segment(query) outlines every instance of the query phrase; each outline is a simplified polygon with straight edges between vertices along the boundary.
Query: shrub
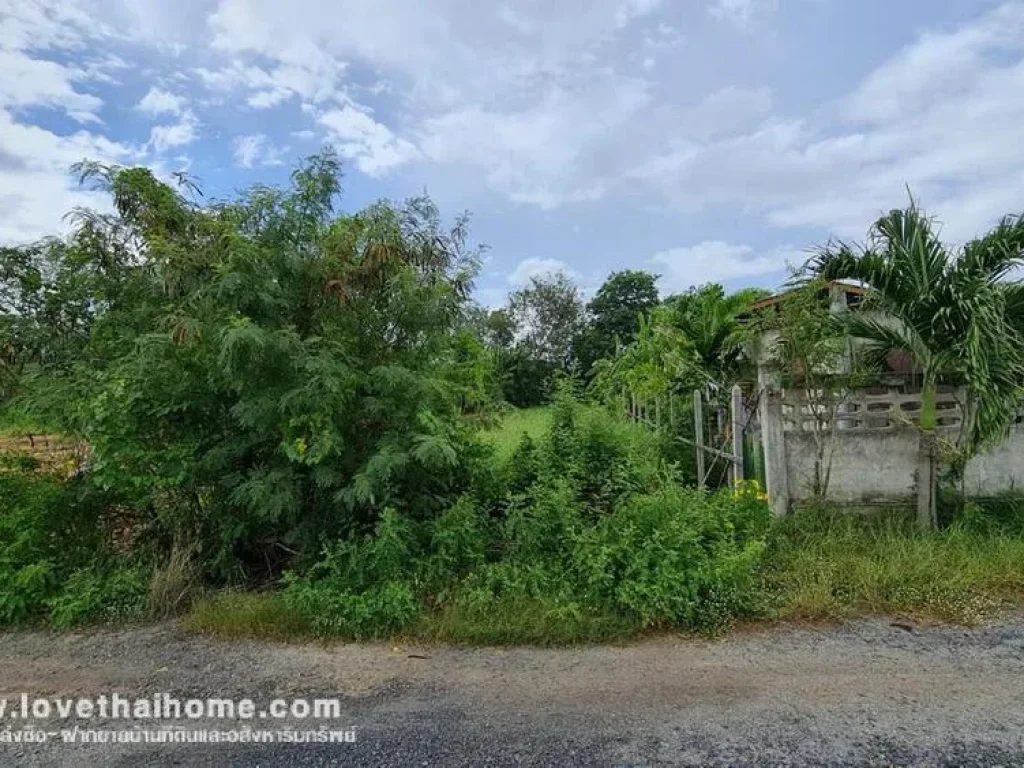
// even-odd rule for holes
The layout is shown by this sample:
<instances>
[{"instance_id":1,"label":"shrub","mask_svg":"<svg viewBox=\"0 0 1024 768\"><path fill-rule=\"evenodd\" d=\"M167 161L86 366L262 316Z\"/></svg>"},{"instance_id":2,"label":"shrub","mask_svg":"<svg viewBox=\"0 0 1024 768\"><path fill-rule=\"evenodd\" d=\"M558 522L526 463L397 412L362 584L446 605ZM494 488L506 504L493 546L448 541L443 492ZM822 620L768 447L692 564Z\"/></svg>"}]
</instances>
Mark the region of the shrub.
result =
<instances>
[{"instance_id":1,"label":"shrub","mask_svg":"<svg viewBox=\"0 0 1024 768\"><path fill-rule=\"evenodd\" d=\"M5 624L18 622L33 617L43 609L46 599L51 593L54 582L52 565L47 562L39 562L19 567L9 560L0 561L0 623Z\"/></svg>"},{"instance_id":2,"label":"shrub","mask_svg":"<svg viewBox=\"0 0 1024 768\"><path fill-rule=\"evenodd\" d=\"M431 591L443 593L466 574L484 563L491 543L491 536L488 521L484 520L472 499L466 496L429 525L429 555L423 563L421 576L424 584Z\"/></svg>"},{"instance_id":3,"label":"shrub","mask_svg":"<svg viewBox=\"0 0 1024 768\"><path fill-rule=\"evenodd\" d=\"M12 472L0 472L0 625L40 618L49 612L54 625L61 626L136 614L134 593L136 572L129 568L113 568L100 517L104 499L77 481L65 482L51 476Z\"/></svg>"},{"instance_id":4,"label":"shrub","mask_svg":"<svg viewBox=\"0 0 1024 768\"><path fill-rule=\"evenodd\" d=\"M385 636L405 629L418 617L424 608L409 580L418 553L412 523L390 509L383 513L374 534L360 539L340 541L326 550L323 558L304 577L291 572L285 575L284 604L308 623L317 633L363 639Z\"/></svg>"},{"instance_id":5,"label":"shrub","mask_svg":"<svg viewBox=\"0 0 1024 768\"><path fill-rule=\"evenodd\" d=\"M48 601L51 626L60 629L88 623L104 623L141 618L145 614L148 580L140 568L117 568L105 573L92 569L81 569L72 573L57 596Z\"/></svg>"},{"instance_id":6,"label":"shrub","mask_svg":"<svg viewBox=\"0 0 1024 768\"><path fill-rule=\"evenodd\" d=\"M416 596L410 584L403 581L391 581L357 592L338 589L328 583L314 582L286 577L285 605L310 626L317 634L337 636L359 640L375 639L401 632L410 626L422 613L423 605Z\"/></svg>"},{"instance_id":7,"label":"shrub","mask_svg":"<svg viewBox=\"0 0 1024 768\"><path fill-rule=\"evenodd\" d=\"M763 495L754 484L737 493L707 494L682 488L659 458L657 440L647 432L561 394L554 408L548 432L538 443L526 436L505 464L506 492L503 499L484 508L478 495L468 494L435 519L418 523L392 509L384 513L373 535L334 542L312 568L286 578L285 603L320 633L362 638L417 631L430 635L444 631L459 639L538 642L610 637L629 627L672 627L712 632L757 609L754 575L770 516ZM517 629L514 616L522 611Z\"/></svg>"},{"instance_id":8,"label":"shrub","mask_svg":"<svg viewBox=\"0 0 1024 768\"><path fill-rule=\"evenodd\" d=\"M668 487L657 493L636 496L617 512L604 519L581 541L574 558L588 592L602 602L634 614L643 626L670 626L700 630L718 630L737 616L753 610L753 572L764 547L763 536L768 523L767 507L763 502L734 497L726 493L709 497L701 492Z\"/></svg>"}]
</instances>

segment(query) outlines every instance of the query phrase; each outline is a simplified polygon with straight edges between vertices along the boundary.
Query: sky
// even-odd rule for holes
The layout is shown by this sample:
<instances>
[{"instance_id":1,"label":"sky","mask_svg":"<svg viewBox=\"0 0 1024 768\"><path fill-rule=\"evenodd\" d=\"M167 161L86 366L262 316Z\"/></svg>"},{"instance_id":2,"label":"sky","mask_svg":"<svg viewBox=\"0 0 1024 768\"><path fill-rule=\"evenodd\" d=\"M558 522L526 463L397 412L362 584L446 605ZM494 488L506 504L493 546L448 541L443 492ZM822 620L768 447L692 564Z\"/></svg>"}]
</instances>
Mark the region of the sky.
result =
<instances>
[{"instance_id":1,"label":"sky","mask_svg":"<svg viewBox=\"0 0 1024 768\"><path fill-rule=\"evenodd\" d=\"M226 197L253 183L285 183L295 162L331 143L345 160L343 207L354 211L375 200L429 193L448 217L470 211L472 239L488 248L477 286L478 300L493 306L533 275L563 268L590 293L615 269L645 269L658 273L663 294L714 280L730 288L780 285L813 247L835 237L858 240L882 211L907 204L909 191L942 223L944 239L954 244L966 241L1006 214L1024 212L1024 0L322 0L0 0L0 244L24 243L67 228L62 216L74 206L104 207L105 199L77 185L67 168L81 159L151 167L164 179L183 169L197 179L207 197Z\"/></svg>"}]
</instances>

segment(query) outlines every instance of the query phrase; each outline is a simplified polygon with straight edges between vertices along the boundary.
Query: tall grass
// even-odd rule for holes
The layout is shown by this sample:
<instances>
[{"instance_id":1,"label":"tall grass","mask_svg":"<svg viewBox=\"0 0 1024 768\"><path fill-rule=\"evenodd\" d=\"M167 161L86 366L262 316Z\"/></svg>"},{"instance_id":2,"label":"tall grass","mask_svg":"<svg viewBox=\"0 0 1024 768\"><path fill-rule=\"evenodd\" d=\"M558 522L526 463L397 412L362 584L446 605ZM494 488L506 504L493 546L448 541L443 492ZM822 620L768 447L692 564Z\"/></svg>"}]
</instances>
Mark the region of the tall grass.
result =
<instances>
[{"instance_id":1,"label":"tall grass","mask_svg":"<svg viewBox=\"0 0 1024 768\"><path fill-rule=\"evenodd\" d=\"M980 533L957 524L943 531L923 533L916 529L911 518L892 514L864 516L838 512L806 512L775 522L763 568L764 584L779 619L842 619L858 615L885 614L956 622L971 625L985 620L1003 605L1019 604L1024 596L1024 536L1005 533Z\"/></svg>"}]
</instances>

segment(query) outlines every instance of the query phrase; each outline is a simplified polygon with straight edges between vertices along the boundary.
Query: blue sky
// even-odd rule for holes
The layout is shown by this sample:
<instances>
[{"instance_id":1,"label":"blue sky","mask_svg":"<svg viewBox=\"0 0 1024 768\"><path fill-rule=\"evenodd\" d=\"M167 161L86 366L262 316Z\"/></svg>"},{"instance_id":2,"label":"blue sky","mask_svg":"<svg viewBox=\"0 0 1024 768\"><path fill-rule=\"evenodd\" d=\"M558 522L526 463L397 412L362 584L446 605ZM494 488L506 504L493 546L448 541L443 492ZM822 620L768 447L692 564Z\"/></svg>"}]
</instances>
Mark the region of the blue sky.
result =
<instances>
[{"instance_id":1,"label":"blue sky","mask_svg":"<svg viewBox=\"0 0 1024 768\"><path fill-rule=\"evenodd\" d=\"M513 0L475 3L455 0L0 0L0 243L22 242L60 230L62 214L75 205L103 206L103 199L73 185L66 168L83 157L125 164L147 164L164 176L183 169L198 177L207 196L224 196L253 182L283 182L292 163L329 142L346 158L345 206L355 209L379 197L401 198L427 190L447 214L471 211L473 238L490 246L477 288L482 302L499 305L508 291L535 273L565 268L590 292L614 269L641 268L658 272L665 293L708 281L776 287L810 247L832 236L860 238L880 211L906 202L906 185L943 224L946 239L960 243L1004 214L1024 209L1024 0Z\"/></svg>"}]
</instances>

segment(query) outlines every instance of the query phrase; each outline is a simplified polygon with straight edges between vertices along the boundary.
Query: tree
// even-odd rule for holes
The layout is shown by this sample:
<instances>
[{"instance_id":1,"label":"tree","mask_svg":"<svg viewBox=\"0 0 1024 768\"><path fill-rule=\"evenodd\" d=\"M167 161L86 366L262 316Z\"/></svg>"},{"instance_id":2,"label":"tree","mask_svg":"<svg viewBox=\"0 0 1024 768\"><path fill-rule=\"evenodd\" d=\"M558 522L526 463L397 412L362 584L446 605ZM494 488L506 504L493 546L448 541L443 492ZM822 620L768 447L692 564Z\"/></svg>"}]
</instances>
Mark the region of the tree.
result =
<instances>
[{"instance_id":1,"label":"tree","mask_svg":"<svg viewBox=\"0 0 1024 768\"><path fill-rule=\"evenodd\" d=\"M692 345L697 364L705 379L703 384L723 393L738 379L744 362L743 347L746 339L739 321L741 316L754 302L768 293L759 289L746 289L727 296L721 284L708 284L697 288L691 288L688 292L670 297L665 302L670 311L667 319Z\"/></svg>"},{"instance_id":2,"label":"tree","mask_svg":"<svg viewBox=\"0 0 1024 768\"><path fill-rule=\"evenodd\" d=\"M422 520L447 507L468 485L472 448L461 413L480 408L489 391L486 355L462 325L479 253L467 244L465 217L443 227L437 208L427 199L378 203L352 214L337 211L341 164L332 152L308 158L294 173L287 189L255 187L233 200L199 206L144 170L88 165L85 176L113 197L112 214L81 213L79 227L67 244L47 250L53 274L77 276L59 302L65 315L81 303L89 310L88 321L73 325L80 346L51 377L61 394L61 407L53 416L92 447L90 480L144 514L147 534L157 543L194 546L208 571L225 579L259 573L273 577L293 556L315 556L326 539L368 530L387 507ZM52 315L46 304L25 304L28 327L43 326ZM5 292L25 295L27 267L12 278L2 275ZM38 258L30 248L22 262Z\"/></svg>"},{"instance_id":3,"label":"tree","mask_svg":"<svg viewBox=\"0 0 1024 768\"><path fill-rule=\"evenodd\" d=\"M660 302L656 282L658 277L648 272L628 270L612 273L587 306L587 325L573 345L581 373L588 375L595 360L613 357L618 344L631 344L640 328L641 319L649 314Z\"/></svg>"},{"instance_id":4,"label":"tree","mask_svg":"<svg viewBox=\"0 0 1024 768\"><path fill-rule=\"evenodd\" d=\"M518 345L529 352L532 357L554 365L567 366L571 360L572 343L582 326L584 311L579 289L563 271L545 275L531 277L527 285L511 294L507 310L517 329Z\"/></svg>"},{"instance_id":5,"label":"tree","mask_svg":"<svg viewBox=\"0 0 1024 768\"><path fill-rule=\"evenodd\" d=\"M567 371L571 368L573 343L582 328L584 308L579 290L569 277L561 272L532 277L527 285L511 294L506 310L506 316L493 318L497 335L501 336L509 330L504 320L510 320L516 341L507 359L506 375L508 400L516 405L527 406L539 404L547 399L553 378L558 371Z\"/></svg>"},{"instance_id":6,"label":"tree","mask_svg":"<svg viewBox=\"0 0 1024 768\"><path fill-rule=\"evenodd\" d=\"M758 339L767 341L764 352L787 389L797 393L802 411L797 416L802 430L810 433L815 449L814 471L811 480L811 493L821 501L827 497L836 445L836 434L843 407L857 387L864 383L863 373L840 320L831 311L828 284L819 279L811 281L784 295L772 310L757 315L752 328Z\"/></svg>"},{"instance_id":7,"label":"tree","mask_svg":"<svg viewBox=\"0 0 1024 768\"><path fill-rule=\"evenodd\" d=\"M961 444L962 455L969 456L1003 438L1013 422L1021 400L1021 383L1024 379L1024 290L1019 283L1006 282L1011 270L1024 262L1024 217L1008 217L988 233L957 250L948 248L939 239L933 222L912 202L906 210L893 210L875 223L863 248L834 241L822 248L807 265L809 272L825 280L855 279L869 286L868 306L876 312L848 312L845 326L851 335L866 340L877 357L898 349L910 354L922 381L922 405L919 423L918 521L923 528L936 527L937 386L941 378L961 378L967 389Z\"/></svg>"}]
</instances>

